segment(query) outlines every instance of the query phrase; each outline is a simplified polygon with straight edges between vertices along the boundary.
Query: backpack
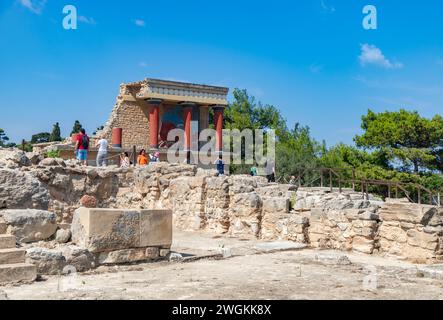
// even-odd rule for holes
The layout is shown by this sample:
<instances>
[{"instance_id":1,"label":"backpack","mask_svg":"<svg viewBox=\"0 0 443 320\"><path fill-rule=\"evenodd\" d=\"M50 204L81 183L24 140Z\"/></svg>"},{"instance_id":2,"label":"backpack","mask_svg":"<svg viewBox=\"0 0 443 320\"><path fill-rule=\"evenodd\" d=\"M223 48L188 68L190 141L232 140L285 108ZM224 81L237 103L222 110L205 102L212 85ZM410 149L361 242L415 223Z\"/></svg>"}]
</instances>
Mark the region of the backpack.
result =
<instances>
[{"instance_id":1,"label":"backpack","mask_svg":"<svg viewBox=\"0 0 443 320\"><path fill-rule=\"evenodd\" d=\"M88 149L89 147L89 139L87 135L83 135L82 138L82 146L85 148L83 149Z\"/></svg>"}]
</instances>

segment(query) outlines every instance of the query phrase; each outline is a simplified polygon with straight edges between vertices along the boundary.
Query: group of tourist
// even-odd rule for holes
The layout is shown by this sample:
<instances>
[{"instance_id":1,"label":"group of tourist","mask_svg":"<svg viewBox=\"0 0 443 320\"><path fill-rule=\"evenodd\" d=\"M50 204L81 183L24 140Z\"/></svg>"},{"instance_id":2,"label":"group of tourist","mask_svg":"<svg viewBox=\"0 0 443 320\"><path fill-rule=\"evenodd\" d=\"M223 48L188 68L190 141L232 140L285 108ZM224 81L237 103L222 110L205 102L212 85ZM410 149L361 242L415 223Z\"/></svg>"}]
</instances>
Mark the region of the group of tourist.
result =
<instances>
[{"instance_id":1,"label":"group of tourist","mask_svg":"<svg viewBox=\"0 0 443 320\"><path fill-rule=\"evenodd\" d=\"M266 177L268 181L268 183L274 182L276 181L275 176L275 164L273 161L269 160L267 160L265 165L265 169ZM253 176L257 176L258 174L258 170L256 166L255 165L250 168L250 175Z\"/></svg>"},{"instance_id":2,"label":"group of tourist","mask_svg":"<svg viewBox=\"0 0 443 320\"><path fill-rule=\"evenodd\" d=\"M78 161L82 164L86 166L88 165L88 153L90 149L90 139L86 133L85 129L81 129L75 138L75 156ZM108 153L109 143L105 138L101 138L95 143L95 147L99 149L97 150L96 165L98 167L106 167L108 164ZM146 150L142 149L139 154L137 161L137 165L141 166L145 166L151 163L156 163L160 161L160 153L157 151L151 154L147 155ZM120 167L129 167L133 164L130 159L128 152L124 152L120 154Z\"/></svg>"},{"instance_id":3,"label":"group of tourist","mask_svg":"<svg viewBox=\"0 0 443 320\"><path fill-rule=\"evenodd\" d=\"M85 129L81 129L77 135L75 141L75 156L77 160L81 163L86 166L88 165L88 154L90 147L90 139L86 133ZM103 167L107 166L108 162L108 150L109 144L107 140L102 138L96 142L95 147L98 148L96 160L97 167Z\"/></svg>"},{"instance_id":4,"label":"group of tourist","mask_svg":"<svg viewBox=\"0 0 443 320\"><path fill-rule=\"evenodd\" d=\"M81 129L75 140L75 155L77 160L86 166L87 163L90 139L86 133L85 129ZM97 167L104 167L108 165L108 153L109 143L105 138L101 138L96 142L95 146L98 150L96 160ZM147 165L160 162L160 153L157 151L148 155L145 149L141 149L137 158L137 165L140 166L148 166ZM275 182L275 165L273 161L267 161L265 167L266 175L268 182ZM225 176L225 163L221 154L214 163L218 176ZM133 164L127 151L120 154L120 166L124 168L130 167ZM250 176L257 176L258 174L256 165L250 168ZM290 179L295 181L295 176Z\"/></svg>"}]
</instances>

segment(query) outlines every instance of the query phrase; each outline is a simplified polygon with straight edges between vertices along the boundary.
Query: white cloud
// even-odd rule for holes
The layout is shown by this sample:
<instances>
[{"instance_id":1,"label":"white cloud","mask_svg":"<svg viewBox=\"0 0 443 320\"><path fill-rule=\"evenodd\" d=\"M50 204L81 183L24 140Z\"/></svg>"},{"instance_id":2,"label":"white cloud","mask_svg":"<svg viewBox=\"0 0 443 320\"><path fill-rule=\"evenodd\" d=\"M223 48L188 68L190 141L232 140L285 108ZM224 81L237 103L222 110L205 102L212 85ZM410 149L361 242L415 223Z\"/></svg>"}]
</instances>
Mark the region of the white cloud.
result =
<instances>
[{"instance_id":1,"label":"white cloud","mask_svg":"<svg viewBox=\"0 0 443 320\"><path fill-rule=\"evenodd\" d=\"M324 11L330 13L334 13L336 11L335 7L334 7L331 5L326 4L325 0L321 0L321 6L323 10Z\"/></svg>"},{"instance_id":2,"label":"white cloud","mask_svg":"<svg viewBox=\"0 0 443 320\"><path fill-rule=\"evenodd\" d=\"M95 20L93 19L95 18L89 17L89 18L85 16L79 16L78 19L78 21L82 22L86 24L90 24L93 25L97 24Z\"/></svg>"},{"instance_id":3,"label":"white cloud","mask_svg":"<svg viewBox=\"0 0 443 320\"><path fill-rule=\"evenodd\" d=\"M18 0L18 1L21 5L25 7L31 11L36 14L41 14L44 7L46 3L46 0Z\"/></svg>"},{"instance_id":4,"label":"white cloud","mask_svg":"<svg viewBox=\"0 0 443 320\"><path fill-rule=\"evenodd\" d=\"M392 62L386 58L380 49L373 45L363 44L361 47L361 53L359 57L360 62L362 66L370 65L374 65L388 69L398 69L403 67L403 64L398 62Z\"/></svg>"},{"instance_id":5,"label":"white cloud","mask_svg":"<svg viewBox=\"0 0 443 320\"><path fill-rule=\"evenodd\" d=\"M135 25L139 26L140 27L145 27L146 24L144 20L139 19L135 19L137 20L134 20Z\"/></svg>"},{"instance_id":6,"label":"white cloud","mask_svg":"<svg viewBox=\"0 0 443 320\"><path fill-rule=\"evenodd\" d=\"M147 63L143 61L144 62L140 62L139 65L140 67L145 68L149 65Z\"/></svg>"}]
</instances>

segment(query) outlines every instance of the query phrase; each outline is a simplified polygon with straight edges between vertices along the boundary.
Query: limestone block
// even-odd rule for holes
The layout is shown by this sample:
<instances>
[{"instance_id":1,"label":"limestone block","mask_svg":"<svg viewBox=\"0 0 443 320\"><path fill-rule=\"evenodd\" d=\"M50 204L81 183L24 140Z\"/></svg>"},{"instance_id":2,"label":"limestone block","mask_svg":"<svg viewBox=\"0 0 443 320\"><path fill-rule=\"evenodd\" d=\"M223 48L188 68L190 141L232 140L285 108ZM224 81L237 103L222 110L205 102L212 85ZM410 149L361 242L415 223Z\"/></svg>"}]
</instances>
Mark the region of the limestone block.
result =
<instances>
[{"instance_id":1,"label":"limestone block","mask_svg":"<svg viewBox=\"0 0 443 320\"><path fill-rule=\"evenodd\" d=\"M412 229L407 231L407 241L408 245L416 247L420 247L425 249L434 251L437 249L438 243L438 236L434 234L429 234L424 232L420 232L416 230Z\"/></svg>"},{"instance_id":2,"label":"limestone block","mask_svg":"<svg viewBox=\"0 0 443 320\"><path fill-rule=\"evenodd\" d=\"M146 260L145 252L145 248L139 248L137 249L127 249L108 252L102 252L98 254L98 260L99 264L120 264L125 263L138 262Z\"/></svg>"},{"instance_id":3,"label":"limestone block","mask_svg":"<svg viewBox=\"0 0 443 320\"><path fill-rule=\"evenodd\" d=\"M0 234L0 249L15 248L16 246L16 239L14 236L8 235Z\"/></svg>"},{"instance_id":4,"label":"limestone block","mask_svg":"<svg viewBox=\"0 0 443 320\"><path fill-rule=\"evenodd\" d=\"M169 210L140 210L140 247L169 247L172 243L172 212Z\"/></svg>"},{"instance_id":5,"label":"limestone block","mask_svg":"<svg viewBox=\"0 0 443 320\"><path fill-rule=\"evenodd\" d=\"M47 210L49 205L50 197L49 193L43 186L39 180L30 173L17 170L5 169L0 169L0 207L10 209L40 209Z\"/></svg>"},{"instance_id":6,"label":"limestone block","mask_svg":"<svg viewBox=\"0 0 443 320\"><path fill-rule=\"evenodd\" d=\"M79 208L75 213L71 228L72 236L72 241L78 245L86 248L91 252L95 253L121 250L125 249L158 246L170 246L172 242L172 212L169 210L131 210L109 209L101 209Z\"/></svg>"},{"instance_id":7,"label":"limestone block","mask_svg":"<svg viewBox=\"0 0 443 320\"><path fill-rule=\"evenodd\" d=\"M386 221L397 221L411 223L416 224L420 224L425 217L431 215L435 213L432 206L421 205L413 203L391 202L387 202L381 207L380 212L380 216L381 220Z\"/></svg>"},{"instance_id":8,"label":"limestone block","mask_svg":"<svg viewBox=\"0 0 443 320\"><path fill-rule=\"evenodd\" d=\"M48 239L57 231L56 214L47 211L30 209L28 210L18 210L5 210L0 212L4 220L8 227L6 232L15 236L18 242L26 243L35 242Z\"/></svg>"},{"instance_id":9,"label":"limestone block","mask_svg":"<svg viewBox=\"0 0 443 320\"><path fill-rule=\"evenodd\" d=\"M243 193L234 195L231 199L230 209L230 214L231 220L229 232L234 235L250 235L256 237L258 236L260 231L259 227L262 214L262 201L259 195L255 193Z\"/></svg>"},{"instance_id":10,"label":"limestone block","mask_svg":"<svg viewBox=\"0 0 443 320\"><path fill-rule=\"evenodd\" d=\"M407 241L407 235L405 231L399 227L392 226L386 225L383 223L381 226L379 231L380 237L384 238L387 240L394 242L402 243L406 243Z\"/></svg>"},{"instance_id":11,"label":"limestone block","mask_svg":"<svg viewBox=\"0 0 443 320\"><path fill-rule=\"evenodd\" d=\"M26 262L35 265L37 269L38 274L52 275L56 275L61 273L64 267L67 265L66 260L61 251L46 248L34 247L26 250Z\"/></svg>"},{"instance_id":12,"label":"limestone block","mask_svg":"<svg viewBox=\"0 0 443 320\"><path fill-rule=\"evenodd\" d=\"M263 212L266 213L289 213L290 203L290 199L285 197L263 197L262 195L263 207Z\"/></svg>"},{"instance_id":13,"label":"limestone block","mask_svg":"<svg viewBox=\"0 0 443 320\"><path fill-rule=\"evenodd\" d=\"M95 259L94 255L90 253L87 249L73 245L67 246L61 246L60 248L63 255L66 261L66 265L73 266L77 272L82 272L87 271L95 267L96 265Z\"/></svg>"},{"instance_id":14,"label":"limestone block","mask_svg":"<svg viewBox=\"0 0 443 320\"><path fill-rule=\"evenodd\" d=\"M16 264L0 265L0 285L19 282L31 282L35 280L37 276L36 268L33 264L19 263L21 264Z\"/></svg>"},{"instance_id":15,"label":"limestone block","mask_svg":"<svg viewBox=\"0 0 443 320\"><path fill-rule=\"evenodd\" d=\"M374 240L359 236L357 236L353 238L352 243L352 249L355 251L368 254L372 254L374 250Z\"/></svg>"},{"instance_id":16,"label":"limestone block","mask_svg":"<svg viewBox=\"0 0 443 320\"><path fill-rule=\"evenodd\" d=\"M0 249L0 265L4 264L8 264L21 263L25 262L25 250L21 249L14 248L11 248L7 249Z\"/></svg>"}]
</instances>

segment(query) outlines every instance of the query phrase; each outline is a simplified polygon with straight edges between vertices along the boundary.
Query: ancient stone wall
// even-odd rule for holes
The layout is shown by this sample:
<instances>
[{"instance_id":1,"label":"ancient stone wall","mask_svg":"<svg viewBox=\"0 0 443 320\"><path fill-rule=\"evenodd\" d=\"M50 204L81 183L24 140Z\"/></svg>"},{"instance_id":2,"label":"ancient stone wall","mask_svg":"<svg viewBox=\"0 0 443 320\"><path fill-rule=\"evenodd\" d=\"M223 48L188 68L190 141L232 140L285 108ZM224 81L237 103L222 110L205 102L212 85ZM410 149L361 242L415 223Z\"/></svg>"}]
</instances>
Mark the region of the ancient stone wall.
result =
<instances>
[{"instance_id":1,"label":"ancient stone wall","mask_svg":"<svg viewBox=\"0 0 443 320\"><path fill-rule=\"evenodd\" d=\"M410 203L406 201L398 201L388 200L381 208L379 212L382 223L379 230L379 247L381 252L386 254L411 260L418 263L431 263L441 261L443 257L443 210L435 207Z\"/></svg>"},{"instance_id":2,"label":"ancient stone wall","mask_svg":"<svg viewBox=\"0 0 443 320\"><path fill-rule=\"evenodd\" d=\"M125 100L137 91L132 87L125 85L121 85L119 97L117 97L117 101L103 130L97 132L97 136L104 136L108 141L112 141L112 128L123 128L122 147L128 149L136 146L138 150L149 147L149 113L147 104L140 102Z\"/></svg>"},{"instance_id":3,"label":"ancient stone wall","mask_svg":"<svg viewBox=\"0 0 443 320\"><path fill-rule=\"evenodd\" d=\"M201 170L191 165L160 163L141 168L120 169L115 167L103 168L80 167L71 162L58 159L40 159L17 152L11 152L6 157L0 153L0 216L3 209L42 209L56 213L56 219L60 226L71 222L73 213L77 208L87 205L102 208L151 209L168 209L173 211L173 225L180 230L195 231L199 230L219 234L226 234L241 238L254 238L266 240L287 240L305 243L314 248L335 249L371 254L383 254L422 263L436 263L442 258L443 216L442 209L424 205L412 204L406 201L389 199L385 202L371 195L369 200L362 199L362 195L351 190L345 190L341 193L324 188L298 189L294 186L269 184L261 177L239 176L217 177L214 171Z\"/></svg>"}]
</instances>

